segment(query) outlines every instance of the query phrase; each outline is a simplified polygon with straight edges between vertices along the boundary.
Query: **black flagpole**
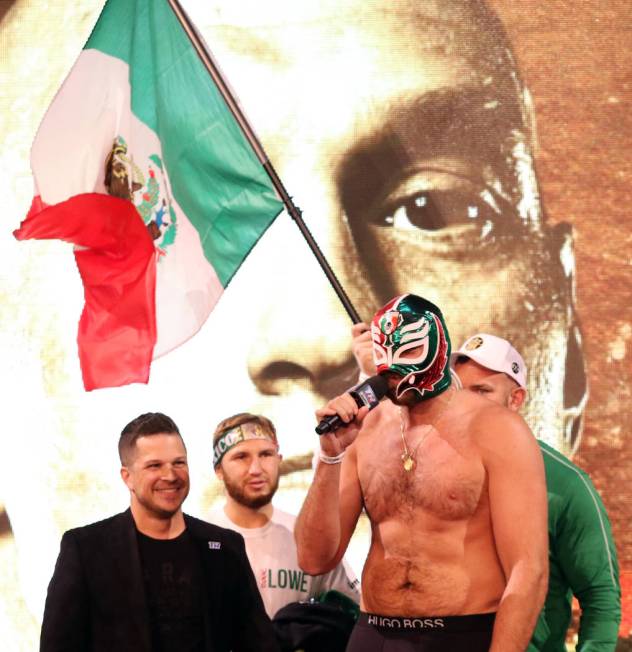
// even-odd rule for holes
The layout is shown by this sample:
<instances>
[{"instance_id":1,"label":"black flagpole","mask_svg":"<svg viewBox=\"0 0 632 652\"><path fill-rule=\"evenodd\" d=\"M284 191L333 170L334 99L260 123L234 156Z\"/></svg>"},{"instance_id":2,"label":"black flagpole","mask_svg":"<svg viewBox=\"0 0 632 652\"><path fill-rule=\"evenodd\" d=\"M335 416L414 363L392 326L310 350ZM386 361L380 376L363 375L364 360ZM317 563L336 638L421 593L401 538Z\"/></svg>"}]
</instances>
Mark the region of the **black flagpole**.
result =
<instances>
[{"instance_id":1,"label":"black flagpole","mask_svg":"<svg viewBox=\"0 0 632 652\"><path fill-rule=\"evenodd\" d=\"M255 133L246 119L230 89L221 74L210 53L201 39L192 23L182 8L178 0L167 0L205 67L222 95L227 105L266 172L289 214L297 225L353 323L358 323L362 321L325 257L302 218L301 210L295 205L267 156Z\"/></svg>"}]
</instances>

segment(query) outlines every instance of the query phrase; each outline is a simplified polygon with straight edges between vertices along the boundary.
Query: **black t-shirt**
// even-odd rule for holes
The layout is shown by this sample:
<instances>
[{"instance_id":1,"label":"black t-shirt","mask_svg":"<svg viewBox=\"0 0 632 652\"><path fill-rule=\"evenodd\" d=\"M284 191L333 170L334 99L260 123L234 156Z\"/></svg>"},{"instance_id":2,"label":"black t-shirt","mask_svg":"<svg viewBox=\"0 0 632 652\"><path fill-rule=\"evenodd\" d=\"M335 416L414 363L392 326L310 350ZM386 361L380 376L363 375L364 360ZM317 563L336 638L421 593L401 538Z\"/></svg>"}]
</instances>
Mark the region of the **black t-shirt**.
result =
<instances>
[{"instance_id":1,"label":"black t-shirt","mask_svg":"<svg viewBox=\"0 0 632 652\"><path fill-rule=\"evenodd\" d=\"M144 582L150 618L152 641L152 651L157 652L204 652L204 622L202 609L203 597L199 555L189 534L186 530L175 539L154 539L137 531L137 535Z\"/></svg>"}]
</instances>

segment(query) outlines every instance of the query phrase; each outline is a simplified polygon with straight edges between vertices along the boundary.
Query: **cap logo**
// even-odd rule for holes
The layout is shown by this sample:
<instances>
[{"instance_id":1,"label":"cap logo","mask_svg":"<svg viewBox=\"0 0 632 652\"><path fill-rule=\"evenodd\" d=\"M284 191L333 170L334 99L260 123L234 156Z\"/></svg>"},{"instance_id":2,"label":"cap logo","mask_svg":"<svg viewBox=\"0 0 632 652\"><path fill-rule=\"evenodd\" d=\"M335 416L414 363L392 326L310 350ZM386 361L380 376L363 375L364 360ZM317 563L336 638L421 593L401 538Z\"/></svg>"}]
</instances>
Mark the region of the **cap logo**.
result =
<instances>
[{"instance_id":1,"label":"cap logo","mask_svg":"<svg viewBox=\"0 0 632 652\"><path fill-rule=\"evenodd\" d=\"M514 374L518 374L519 370L519 366L517 362L513 362L511 366L512 370Z\"/></svg>"},{"instance_id":2,"label":"cap logo","mask_svg":"<svg viewBox=\"0 0 632 652\"><path fill-rule=\"evenodd\" d=\"M480 348L483 344L483 339L480 337L476 336L471 339L467 342L465 346L465 350L470 351Z\"/></svg>"}]
</instances>

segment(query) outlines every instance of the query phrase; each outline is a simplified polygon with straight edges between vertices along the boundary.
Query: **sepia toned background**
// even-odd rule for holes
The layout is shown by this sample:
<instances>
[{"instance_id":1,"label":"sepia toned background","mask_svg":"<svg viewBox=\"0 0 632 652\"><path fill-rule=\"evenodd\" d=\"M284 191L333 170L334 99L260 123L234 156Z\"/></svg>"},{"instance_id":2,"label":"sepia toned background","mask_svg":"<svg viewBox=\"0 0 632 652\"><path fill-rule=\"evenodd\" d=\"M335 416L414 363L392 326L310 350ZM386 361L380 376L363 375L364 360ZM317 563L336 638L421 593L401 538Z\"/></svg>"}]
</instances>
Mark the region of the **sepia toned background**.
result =
<instances>
[{"instance_id":1,"label":"sepia toned background","mask_svg":"<svg viewBox=\"0 0 632 652\"><path fill-rule=\"evenodd\" d=\"M2 440L6 463L0 477L0 502L4 506L0 547L0 637L11 650L36 650L42 599L63 530L122 510L127 499L119 477L114 443L122 425L146 409L169 413L182 428L192 461L193 490L186 510L203 517L219 497L210 466L210 435L216 422L233 412L257 408L275 418L286 457L303 469L311 447L311 415L317 402L308 392L293 392L291 397L262 395L252 378L252 348L267 342L272 349L279 334L272 325L266 332L265 308L278 290L265 286L273 242L283 241L289 249L302 247L286 215L282 216L246 264L202 332L185 346L154 364L149 386L83 393L74 342L82 292L69 247L60 243L16 243L10 235L28 209L33 191L27 155L41 117L85 41L102 5L100 0L0 1L0 132L2 171L0 183L4 206L0 244L0 348L3 364L0 374L5 429ZM589 391L583 432L573 460L588 471L603 497L612 522L621 568L624 611L621 650L632 634L632 488L632 441L630 437L632 362L632 230L628 216L632 190L631 72L629 62L632 9L626 0L551 0L547 2L489 0L505 25L522 78L532 93L537 123L536 169L549 225L567 223L573 226L577 312L580 320ZM279 504L290 511L298 511L310 471L302 471L284 476ZM362 531L350 553L358 573L365 544ZM197 22L213 50L216 29ZM192 1L182 3L193 15L208 16ZM295 199L310 218L308 196ZM329 328L311 314L309 327ZM274 161L278 148L263 139ZM242 100L249 94L230 78ZM257 115L257 107L246 104L245 111ZM285 279L300 274L293 269L285 271Z\"/></svg>"},{"instance_id":2,"label":"sepia toned background","mask_svg":"<svg viewBox=\"0 0 632 652\"><path fill-rule=\"evenodd\" d=\"M524 78L534 97L539 133L537 163L543 201L551 221L565 220L574 226L577 279L577 306L582 326L590 389L582 444L573 460L588 472L603 497L613 525L621 572L623 603L622 634L629 638L632 628L632 495L629 489L632 478L632 434L630 430L632 363L632 228L630 213L632 170L632 70L628 61L632 23L632 7L625 1L526 3L493 0L508 30Z\"/></svg>"}]
</instances>

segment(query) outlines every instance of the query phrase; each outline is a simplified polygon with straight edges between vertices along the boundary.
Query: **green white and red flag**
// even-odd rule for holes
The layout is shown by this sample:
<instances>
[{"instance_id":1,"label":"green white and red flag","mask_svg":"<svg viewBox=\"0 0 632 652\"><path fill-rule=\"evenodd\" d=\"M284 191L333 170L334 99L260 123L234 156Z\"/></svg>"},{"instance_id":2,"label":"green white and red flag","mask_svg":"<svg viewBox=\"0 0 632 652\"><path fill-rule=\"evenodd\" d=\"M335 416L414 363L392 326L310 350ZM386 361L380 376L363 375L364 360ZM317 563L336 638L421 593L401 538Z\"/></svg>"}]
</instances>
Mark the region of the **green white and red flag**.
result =
<instances>
[{"instance_id":1,"label":"green white and red flag","mask_svg":"<svg viewBox=\"0 0 632 652\"><path fill-rule=\"evenodd\" d=\"M151 360L179 346L199 330L243 260L283 207L268 177L166 0L108 0L86 45L44 117L32 146L31 162L36 192L30 211L14 235L19 239L62 239L76 245L74 254L84 286L85 302L78 329L78 346L84 385L87 390L148 381Z\"/></svg>"}]
</instances>

